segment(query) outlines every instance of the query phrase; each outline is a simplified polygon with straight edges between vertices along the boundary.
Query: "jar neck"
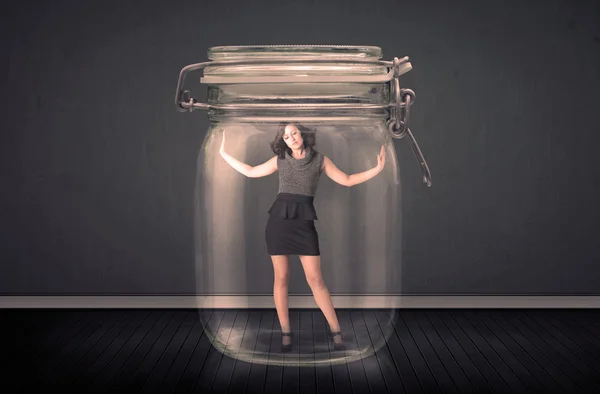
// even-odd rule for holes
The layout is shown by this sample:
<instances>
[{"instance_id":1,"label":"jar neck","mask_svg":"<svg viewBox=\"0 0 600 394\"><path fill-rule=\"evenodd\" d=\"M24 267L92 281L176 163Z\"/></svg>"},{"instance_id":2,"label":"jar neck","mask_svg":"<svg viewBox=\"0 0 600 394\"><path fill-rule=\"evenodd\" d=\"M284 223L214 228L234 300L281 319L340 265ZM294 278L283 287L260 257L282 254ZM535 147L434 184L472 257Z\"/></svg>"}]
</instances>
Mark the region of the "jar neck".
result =
<instances>
[{"instance_id":1,"label":"jar neck","mask_svg":"<svg viewBox=\"0 0 600 394\"><path fill-rule=\"evenodd\" d=\"M215 122L232 121L244 123L268 123L291 122L316 123L347 124L371 124L379 122L385 123L389 116L389 112L383 108L365 108L358 110L326 110L321 108L311 107L304 109L298 107L285 110L261 109L236 109L226 108L209 110L207 114L209 120Z\"/></svg>"},{"instance_id":2,"label":"jar neck","mask_svg":"<svg viewBox=\"0 0 600 394\"><path fill-rule=\"evenodd\" d=\"M356 107L362 105L367 109L374 106L387 106L390 101L390 89L388 84L346 83L326 83L322 84L300 83L294 83L278 84L229 84L209 85L207 97L208 103L213 106L239 106L250 104L289 107L296 105L326 104L331 105L340 104L344 105L352 104Z\"/></svg>"}]
</instances>

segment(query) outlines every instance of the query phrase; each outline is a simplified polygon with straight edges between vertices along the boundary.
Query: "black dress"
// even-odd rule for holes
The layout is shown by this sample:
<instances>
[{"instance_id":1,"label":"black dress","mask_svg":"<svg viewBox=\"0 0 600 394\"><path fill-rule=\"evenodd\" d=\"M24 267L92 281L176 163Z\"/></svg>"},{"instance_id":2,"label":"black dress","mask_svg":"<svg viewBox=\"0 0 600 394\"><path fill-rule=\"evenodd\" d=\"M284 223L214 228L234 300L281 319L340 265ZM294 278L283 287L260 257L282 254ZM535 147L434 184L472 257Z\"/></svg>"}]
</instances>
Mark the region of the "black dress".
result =
<instances>
[{"instance_id":1,"label":"black dress","mask_svg":"<svg viewBox=\"0 0 600 394\"><path fill-rule=\"evenodd\" d=\"M284 159L278 159L278 167L280 184L278 196L269 210L269 217L265 232L268 255L280 255L319 256L320 252L318 232L313 221L318 219L314 205L314 195L316 191L324 157L318 152L308 149L304 159L294 159L288 153Z\"/></svg>"},{"instance_id":2,"label":"black dress","mask_svg":"<svg viewBox=\"0 0 600 394\"><path fill-rule=\"evenodd\" d=\"M269 211L269 217L265 231L268 255L304 255L319 256L320 252L318 234L314 222L317 218L313 203L313 197L309 196L287 193L280 193Z\"/></svg>"}]
</instances>

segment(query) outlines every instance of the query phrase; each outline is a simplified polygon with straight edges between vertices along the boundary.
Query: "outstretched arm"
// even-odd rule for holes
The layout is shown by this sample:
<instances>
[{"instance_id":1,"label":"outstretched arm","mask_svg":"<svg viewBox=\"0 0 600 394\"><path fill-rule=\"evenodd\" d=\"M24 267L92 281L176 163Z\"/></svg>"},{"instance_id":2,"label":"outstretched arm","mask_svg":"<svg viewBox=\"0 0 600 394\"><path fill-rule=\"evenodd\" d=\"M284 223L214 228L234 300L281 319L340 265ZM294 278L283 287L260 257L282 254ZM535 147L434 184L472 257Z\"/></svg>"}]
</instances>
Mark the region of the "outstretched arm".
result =
<instances>
[{"instance_id":1,"label":"outstretched arm","mask_svg":"<svg viewBox=\"0 0 600 394\"><path fill-rule=\"evenodd\" d=\"M250 178L257 178L267 176L277 171L277 156L275 156L264 163L253 167L234 158L228 154L224 151L225 135L223 135L223 139L219 153L228 164L237 171L243 175Z\"/></svg>"},{"instance_id":2,"label":"outstretched arm","mask_svg":"<svg viewBox=\"0 0 600 394\"><path fill-rule=\"evenodd\" d=\"M383 170L385 162L385 151L382 145L378 159L378 165L364 172L349 175L338 169L328 157L324 157L323 170L327 176L338 184L349 187L365 182L375 176Z\"/></svg>"}]
</instances>

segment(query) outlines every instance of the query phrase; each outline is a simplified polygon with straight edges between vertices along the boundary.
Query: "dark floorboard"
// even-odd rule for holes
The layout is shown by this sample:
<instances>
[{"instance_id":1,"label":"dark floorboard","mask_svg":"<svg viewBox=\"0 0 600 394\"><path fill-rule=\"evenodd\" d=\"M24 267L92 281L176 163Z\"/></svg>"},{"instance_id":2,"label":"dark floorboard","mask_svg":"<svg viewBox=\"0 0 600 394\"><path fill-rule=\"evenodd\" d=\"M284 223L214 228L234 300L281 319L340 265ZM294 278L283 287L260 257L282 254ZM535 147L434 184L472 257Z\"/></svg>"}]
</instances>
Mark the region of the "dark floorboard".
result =
<instances>
[{"instance_id":1,"label":"dark floorboard","mask_svg":"<svg viewBox=\"0 0 600 394\"><path fill-rule=\"evenodd\" d=\"M339 364L327 361L340 354L328 341L326 320L318 310L290 310L290 320L293 333L293 352L281 355L278 318L274 310L125 310L21 310L8 309L0 311L3 324L1 337L2 393L191 393L387 393L600 393L600 310L536 309L532 310L476 309L337 310L348 349L347 356L357 349L373 349L378 342L383 344L372 356ZM255 362L259 356L272 360L282 359L285 365L267 365ZM230 354L226 355L210 343L214 335ZM298 366L301 360L320 362L321 366ZM390 333L382 343L378 341L386 332Z\"/></svg>"}]
</instances>

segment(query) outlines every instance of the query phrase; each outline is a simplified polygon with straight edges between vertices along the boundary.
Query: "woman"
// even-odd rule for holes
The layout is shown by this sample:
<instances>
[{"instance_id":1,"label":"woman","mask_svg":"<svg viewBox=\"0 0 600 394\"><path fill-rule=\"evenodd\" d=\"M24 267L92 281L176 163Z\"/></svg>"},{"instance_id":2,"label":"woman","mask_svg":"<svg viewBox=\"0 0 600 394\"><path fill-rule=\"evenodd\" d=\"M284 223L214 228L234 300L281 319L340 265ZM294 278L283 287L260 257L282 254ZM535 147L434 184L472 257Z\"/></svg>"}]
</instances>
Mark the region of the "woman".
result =
<instances>
[{"instance_id":1,"label":"woman","mask_svg":"<svg viewBox=\"0 0 600 394\"><path fill-rule=\"evenodd\" d=\"M314 223L317 218L313 202L320 176L323 172L331 179L341 185L349 187L362 183L372 178L384 169L385 153L383 145L377 158L378 162L376 166L364 172L348 175L337 168L330 159L314 149L316 136L302 125L290 123L281 123L271 147L276 156L264 163L253 167L237 160L225 152L225 133L220 147L220 154L229 165L245 176L252 178L265 177L279 170L279 189L277 197L269 211L269 217L265 232L268 253L271 257L274 270L274 300L282 332L282 351L291 351L291 334L288 309L289 255L299 255L307 280L316 302L326 318L329 326L335 350L344 350L343 339L338 320L327 288L323 281L320 266L320 253L318 236Z\"/></svg>"}]
</instances>

